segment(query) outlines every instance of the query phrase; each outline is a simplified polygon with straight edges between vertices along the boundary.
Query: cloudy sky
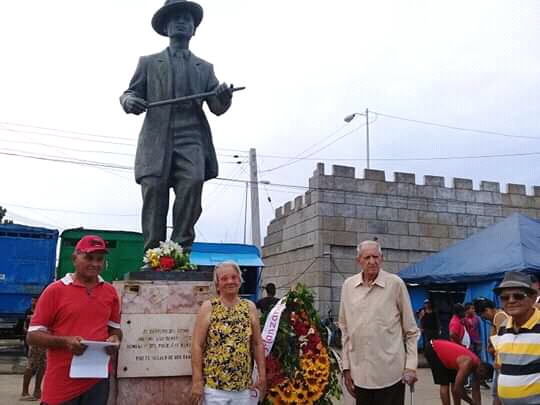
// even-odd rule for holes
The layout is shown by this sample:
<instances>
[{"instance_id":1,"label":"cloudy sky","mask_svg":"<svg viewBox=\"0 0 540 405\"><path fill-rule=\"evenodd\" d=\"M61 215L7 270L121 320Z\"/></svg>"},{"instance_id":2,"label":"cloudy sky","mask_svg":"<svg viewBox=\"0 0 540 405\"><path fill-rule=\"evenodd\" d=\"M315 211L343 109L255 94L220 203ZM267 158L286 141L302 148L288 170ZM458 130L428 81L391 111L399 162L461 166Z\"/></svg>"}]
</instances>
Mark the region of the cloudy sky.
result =
<instances>
[{"instance_id":1,"label":"cloudy sky","mask_svg":"<svg viewBox=\"0 0 540 405\"><path fill-rule=\"evenodd\" d=\"M191 51L214 64L218 79L247 89L234 95L232 108L220 118L209 114L220 165L220 179L205 184L202 216L196 227L198 241L244 242L246 182L249 178L248 152L251 147L257 150L259 180L271 183L259 186L262 237L275 209L304 192L317 162L324 162L328 173L332 164L354 166L360 178L366 165L365 116L359 116L348 124L342 119L349 114L369 110L370 168L385 170L387 180L392 180L394 171L414 173L419 184L425 175L443 175L450 186L453 177L471 178L476 190L481 180L501 182L501 190L506 192L506 183L525 184L529 194L533 185L540 185L540 0L506 1L372 1L335 0L331 2L296 1L203 0L204 19L191 43ZM143 116L125 115L117 99L126 88L140 56L165 49L168 40L154 33L149 22L163 0L26 1L3 3L0 15L1 90L0 95L0 203L15 222L63 229L78 227L140 231L140 192L132 173L135 145ZM252 241L248 229L246 242Z\"/></svg>"}]
</instances>

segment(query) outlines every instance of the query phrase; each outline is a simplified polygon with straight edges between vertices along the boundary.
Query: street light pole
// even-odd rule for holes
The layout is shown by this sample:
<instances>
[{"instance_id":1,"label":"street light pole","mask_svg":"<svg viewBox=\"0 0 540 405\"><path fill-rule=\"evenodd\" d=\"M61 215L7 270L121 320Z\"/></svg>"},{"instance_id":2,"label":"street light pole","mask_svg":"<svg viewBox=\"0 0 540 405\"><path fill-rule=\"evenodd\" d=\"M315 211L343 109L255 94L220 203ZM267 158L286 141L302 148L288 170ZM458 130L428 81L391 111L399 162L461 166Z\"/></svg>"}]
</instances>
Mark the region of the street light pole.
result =
<instances>
[{"instance_id":1,"label":"street light pole","mask_svg":"<svg viewBox=\"0 0 540 405\"><path fill-rule=\"evenodd\" d=\"M344 121L348 123L352 121L356 116L361 116L365 115L366 119L366 165L367 169L370 169L370 165L369 138L369 123L368 108L366 108L365 113L353 113L349 115L344 118Z\"/></svg>"},{"instance_id":2,"label":"street light pole","mask_svg":"<svg viewBox=\"0 0 540 405\"><path fill-rule=\"evenodd\" d=\"M368 108L366 108L365 117L366 115L366 155L367 169L370 169L370 156L369 137L369 123L368 112Z\"/></svg>"}]
</instances>

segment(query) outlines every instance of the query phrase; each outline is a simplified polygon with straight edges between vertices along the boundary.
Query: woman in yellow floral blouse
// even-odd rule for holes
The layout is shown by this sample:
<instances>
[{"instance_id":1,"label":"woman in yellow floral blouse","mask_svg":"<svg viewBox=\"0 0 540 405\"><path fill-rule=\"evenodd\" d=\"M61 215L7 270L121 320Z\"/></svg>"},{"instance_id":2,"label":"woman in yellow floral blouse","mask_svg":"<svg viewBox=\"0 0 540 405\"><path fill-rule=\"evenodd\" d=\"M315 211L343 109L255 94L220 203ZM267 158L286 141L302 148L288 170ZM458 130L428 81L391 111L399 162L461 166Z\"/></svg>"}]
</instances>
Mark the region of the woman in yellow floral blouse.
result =
<instances>
[{"instance_id":1,"label":"woman in yellow floral blouse","mask_svg":"<svg viewBox=\"0 0 540 405\"><path fill-rule=\"evenodd\" d=\"M214 279L218 296L203 303L196 318L192 342L192 405L199 405L204 400L204 405L224 405L228 404L249 405L250 389L258 388L263 396L266 382L264 351L257 311L253 302L239 298L239 293L242 280L240 268L235 262L225 262L215 266ZM253 357L259 373L258 381L253 385L251 380Z\"/></svg>"}]
</instances>

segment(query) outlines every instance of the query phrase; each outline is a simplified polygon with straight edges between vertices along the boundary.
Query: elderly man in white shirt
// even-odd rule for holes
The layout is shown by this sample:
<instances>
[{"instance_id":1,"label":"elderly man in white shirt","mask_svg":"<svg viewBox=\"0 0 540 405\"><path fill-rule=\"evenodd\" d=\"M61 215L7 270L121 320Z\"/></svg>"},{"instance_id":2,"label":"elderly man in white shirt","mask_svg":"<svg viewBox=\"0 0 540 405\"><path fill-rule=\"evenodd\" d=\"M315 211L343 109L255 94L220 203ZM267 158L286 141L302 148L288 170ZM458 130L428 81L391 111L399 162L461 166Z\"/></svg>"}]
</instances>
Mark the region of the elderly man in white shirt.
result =
<instances>
[{"instance_id":1,"label":"elderly man in white shirt","mask_svg":"<svg viewBox=\"0 0 540 405\"><path fill-rule=\"evenodd\" d=\"M397 276L381 269L383 258L379 243L375 241L364 241L357 247L357 262L362 272L345 280L342 290L339 317L339 325L342 331L343 350L342 354L343 370L346 388L356 399L356 404L400 405L404 404L405 384L413 384L416 380L418 330L405 283Z\"/></svg>"}]
</instances>

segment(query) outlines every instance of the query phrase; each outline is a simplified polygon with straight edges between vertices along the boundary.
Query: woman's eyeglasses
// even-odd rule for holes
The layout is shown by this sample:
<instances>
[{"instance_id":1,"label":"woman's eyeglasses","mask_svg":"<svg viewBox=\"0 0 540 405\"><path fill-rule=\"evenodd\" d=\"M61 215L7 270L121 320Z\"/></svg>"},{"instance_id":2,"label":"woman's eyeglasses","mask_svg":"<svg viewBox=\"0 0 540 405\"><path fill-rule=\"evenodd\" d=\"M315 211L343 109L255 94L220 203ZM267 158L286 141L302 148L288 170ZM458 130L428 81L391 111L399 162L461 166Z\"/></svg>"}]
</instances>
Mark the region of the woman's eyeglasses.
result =
<instances>
[{"instance_id":1,"label":"woman's eyeglasses","mask_svg":"<svg viewBox=\"0 0 540 405\"><path fill-rule=\"evenodd\" d=\"M504 302L509 301L512 296L514 300L519 301L520 301L528 297L528 294L527 293L517 292L519 293L515 293L503 294L499 295L499 298Z\"/></svg>"}]
</instances>

